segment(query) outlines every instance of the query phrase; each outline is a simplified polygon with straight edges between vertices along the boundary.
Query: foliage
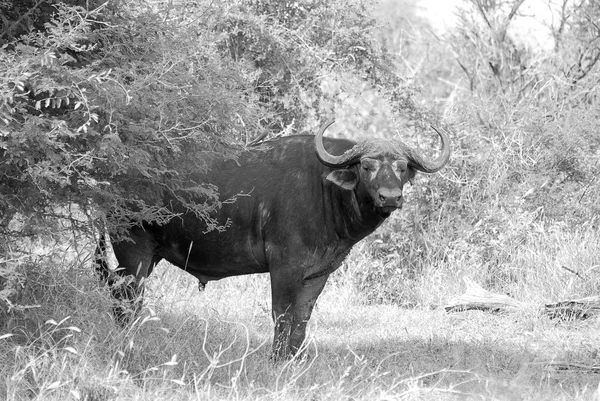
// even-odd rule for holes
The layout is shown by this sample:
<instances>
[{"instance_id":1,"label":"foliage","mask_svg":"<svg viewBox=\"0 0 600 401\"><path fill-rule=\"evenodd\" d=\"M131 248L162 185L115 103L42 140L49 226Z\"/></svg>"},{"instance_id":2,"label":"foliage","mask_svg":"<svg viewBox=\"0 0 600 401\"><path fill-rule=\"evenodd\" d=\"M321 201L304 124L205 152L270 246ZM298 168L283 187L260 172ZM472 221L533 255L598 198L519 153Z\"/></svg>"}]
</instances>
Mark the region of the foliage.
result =
<instances>
[{"instance_id":1,"label":"foliage","mask_svg":"<svg viewBox=\"0 0 600 401\"><path fill-rule=\"evenodd\" d=\"M349 2L319 0L315 1L239 0L231 3L218 27L224 33L218 45L222 53L244 64L247 75L252 78L259 103L273 111L273 117L263 123L274 132L287 131L293 128L299 131L317 127L323 119L341 106L340 97L355 93L357 89L350 84L339 86L340 81L359 78L394 102L394 88L399 84L399 77L391 71L392 61L375 39L377 21L370 13L368 0L353 0Z\"/></svg>"},{"instance_id":2,"label":"foliage","mask_svg":"<svg viewBox=\"0 0 600 401\"><path fill-rule=\"evenodd\" d=\"M56 9L61 3L72 6L83 7L89 7L89 9L94 9L102 5L107 6L104 1L98 0L21 0L17 1L11 0L0 1L0 9L2 12L0 15L0 46L8 44L33 31L44 31L46 22L48 23Z\"/></svg>"},{"instance_id":3,"label":"foliage","mask_svg":"<svg viewBox=\"0 0 600 401\"><path fill-rule=\"evenodd\" d=\"M513 25L520 17L521 1L488 2L472 0L462 9L455 29L448 32L444 40L430 39L430 52L440 54L450 49L457 67L441 70L437 64L425 65L416 77L430 76L431 71L445 71L440 85L446 87L449 81L454 89L441 105L446 122L454 130L452 163L439 175L422 178L418 189L410 194L409 218L397 217L366 241L362 251L372 256L376 262L355 272L357 285L371 302L391 302L405 305L436 304L441 300L418 290L431 278L439 277L443 268L456 268L453 274L473 276L494 290L512 292L515 286L537 286L538 274L517 267L520 250L538 247L538 237L528 235L539 230L558 231L576 238L579 227L597 227L598 205L595 194L600 190L598 181L600 138L597 134L598 104L596 84L599 72L596 61L599 32L589 21L594 21L598 9L594 2L564 2L561 18L552 28L555 45L545 49L535 48L519 38L519 32ZM598 283L595 277L581 293L592 295ZM465 269L449 265L448 255L463 262ZM594 268L579 266L575 272Z\"/></svg>"},{"instance_id":4,"label":"foliage","mask_svg":"<svg viewBox=\"0 0 600 401\"><path fill-rule=\"evenodd\" d=\"M157 14L140 11L136 18L126 24L127 16L115 15L102 8L92 10L60 4L45 26L45 31L32 31L2 51L2 119L5 125L2 131L1 209L8 220L17 213L31 219L28 224L44 230L43 218L61 213L61 207L77 204L85 214L95 210L126 210L120 214L134 215L133 220L161 221L169 216L159 202L164 191L184 200L198 214L204 216L216 200L214 189L195 179L190 172L204 170L209 157L231 154L230 144L237 131L234 116L250 120L259 112L250 105L239 101L244 89L234 67L214 56L215 49L202 47L180 28L181 21L162 21ZM193 204L189 202L190 196L200 196L206 203ZM209 42L214 34L209 31L205 40Z\"/></svg>"},{"instance_id":5,"label":"foliage","mask_svg":"<svg viewBox=\"0 0 600 401\"><path fill-rule=\"evenodd\" d=\"M10 4L1 5L16 19L3 33L3 38L13 38L11 27L35 15L33 29L43 24L44 30L34 29L5 44L0 53L0 220L2 278L3 289L13 293L19 266L7 263L20 255L23 235L63 236L69 230L95 234L98 217L111 210L109 225L121 228L144 220L161 223L174 215L162 202L165 195L180 200L213 228L223 223L209 220L208 212L219 205L218 194L214 186L197 178L212 157L235 157L236 143L245 131L260 132L260 120L263 113L252 101L252 88L247 86L236 63L218 56L218 48L204 43L215 43L219 32L209 29L191 30L185 18L168 18L143 3L132 3L117 10L104 5L94 9L58 4L52 7L53 13L40 14L39 2L22 18L10 13L17 9ZM65 217L70 224L62 224Z\"/></svg>"},{"instance_id":6,"label":"foliage","mask_svg":"<svg viewBox=\"0 0 600 401\"><path fill-rule=\"evenodd\" d=\"M511 21L517 14L521 1L499 2L496 7L483 7L484 2L473 0L474 11L463 13L461 23L452 41L458 61L468 79L470 95L463 98L465 103L460 109L473 111L457 117L470 121L470 130L500 152L485 159L489 173L494 165L503 170L493 173L501 179L489 180L498 188L493 193L503 197L502 202L513 207L523 207L532 211L541 207L548 218L578 223L595 215L598 209L585 197L596 185L599 139L593 132L593 121L597 120L597 103L593 87L598 72L594 60L599 32L590 32L588 25L583 29L580 20L592 20L594 7L584 2L571 3L572 11L562 15L560 32L553 32L556 44L553 52L540 52L514 40L509 29ZM464 144L471 147L478 141L470 137ZM478 155L484 153L473 147L472 152ZM478 170L485 173L486 167L478 165ZM578 49L573 56L572 49Z\"/></svg>"}]
</instances>

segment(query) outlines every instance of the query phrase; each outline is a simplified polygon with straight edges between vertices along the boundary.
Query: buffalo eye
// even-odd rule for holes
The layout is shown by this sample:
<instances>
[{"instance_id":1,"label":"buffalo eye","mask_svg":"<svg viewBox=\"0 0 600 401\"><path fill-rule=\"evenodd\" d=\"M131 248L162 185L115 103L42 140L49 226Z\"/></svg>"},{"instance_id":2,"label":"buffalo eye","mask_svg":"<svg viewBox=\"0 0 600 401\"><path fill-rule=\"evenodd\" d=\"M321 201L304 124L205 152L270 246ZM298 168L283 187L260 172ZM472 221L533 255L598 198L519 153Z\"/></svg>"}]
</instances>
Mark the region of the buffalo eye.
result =
<instances>
[{"instance_id":1,"label":"buffalo eye","mask_svg":"<svg viewBox=\"0 0 600 401\"><path fill-rule=\"evenodd\" d=\"M404 161L394 161L392 165L393 165L394 170L401 174L403 174L407 169L407 163Z\"/></svg>"},{"instance_id":2,"label":"buffalo eye","mask_svg":"<svg viewBox=\"0 0 600 401\"><path fill-rule=\"evenodd\" d=\"M371 159L365 159L361 160L361 167L366 171L375 171L377 168L378 161Z\"/></svg>"}]
</instances>

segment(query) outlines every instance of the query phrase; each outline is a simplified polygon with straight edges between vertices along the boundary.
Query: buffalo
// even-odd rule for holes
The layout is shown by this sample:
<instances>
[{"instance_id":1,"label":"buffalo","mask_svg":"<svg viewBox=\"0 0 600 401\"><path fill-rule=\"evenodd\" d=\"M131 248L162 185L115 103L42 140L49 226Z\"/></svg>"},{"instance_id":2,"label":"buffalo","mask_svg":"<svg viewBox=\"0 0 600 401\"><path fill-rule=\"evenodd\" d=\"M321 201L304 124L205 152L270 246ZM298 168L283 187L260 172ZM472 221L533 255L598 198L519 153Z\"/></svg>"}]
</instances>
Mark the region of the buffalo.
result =
<instances>
[{"instance_id":1,"label":"buffalo","mask_svg":"<svg viewBox=\"0 0 600 401\"><path fill-rule=\"evenodd\" d=\"M228 199L243 193L250 196L237 197L235 202L224 204L211 216L218 221L228 221L228 229L208 231L206 221L172 201L173 210L181 214L162 225L147 223L127 229L128 239L114 240L112 246L120 268L111 271L106 263L104 235L96 252L97 266L104 280L114 284L113 295L123 301L139 302L143 289L143 279L148 276L159 261L164 259L196 277L202 287L209 281L238 275L270 273L274 327L273 354L275 359L290 357L297 353L305 338L306 326L316 301L330 274L338 268L356 243L371 233L394 211L403 207L403 185L412 181L417 171L434 174L448 163L451 151L448 137L445 133L434 128L441 140L441 153L433 160L426 160L400 140L369 139L357 143L346 139L323 138L325 131L332 124L332 120L324 124L316 135L293 135L265 142L262 150L250 148L242 152L237 161L215 161L207 172L194 178L199 181L217 185L221 197ZM132 276L127 285L116 288L119 277Z\"/></svg>"}]
</instances>

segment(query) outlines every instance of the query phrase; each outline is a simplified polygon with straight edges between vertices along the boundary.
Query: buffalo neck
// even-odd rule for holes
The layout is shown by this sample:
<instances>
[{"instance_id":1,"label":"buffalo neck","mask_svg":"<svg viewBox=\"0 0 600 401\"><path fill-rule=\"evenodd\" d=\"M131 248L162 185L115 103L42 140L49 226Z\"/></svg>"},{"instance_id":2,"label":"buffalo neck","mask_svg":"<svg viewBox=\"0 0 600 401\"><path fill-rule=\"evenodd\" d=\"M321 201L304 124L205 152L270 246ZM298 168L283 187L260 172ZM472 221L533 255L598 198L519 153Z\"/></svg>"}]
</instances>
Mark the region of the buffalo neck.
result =
<instances>
[{"instance_id":1,"label":"buffalo neck","mask_svg":"<svg viewBox=\"0 0 600 401\"><path fill-rule=\"evenodd\" d=\"M328 202L330 206L336 233L339 238L355 243L372 233L386 218L376 212L370 199L367 194L362 192L359 188L352 190L344 189L330 183L325 183L325 190L328 194L325 198Z\"/></svg>"}]
</instances>

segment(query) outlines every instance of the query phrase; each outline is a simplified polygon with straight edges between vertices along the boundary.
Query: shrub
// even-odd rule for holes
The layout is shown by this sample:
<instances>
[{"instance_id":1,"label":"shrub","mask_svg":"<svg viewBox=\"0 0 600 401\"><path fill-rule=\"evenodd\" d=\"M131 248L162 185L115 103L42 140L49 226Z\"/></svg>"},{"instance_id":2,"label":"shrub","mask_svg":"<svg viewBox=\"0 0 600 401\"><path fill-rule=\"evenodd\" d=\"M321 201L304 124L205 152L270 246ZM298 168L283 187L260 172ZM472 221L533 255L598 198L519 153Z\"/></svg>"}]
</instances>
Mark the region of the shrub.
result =
<instances>
[{"instance_id":1,"label":"shrub","mask_svg":"<svg viewBox=\"0 0 600 401\"><path fill-rule=\"evenodd\" d=\"M462 291L461 275L474 278L492 290L511 293L517 288L522 292L527 285L538 288L544 269L555 269L551 263L536 265L530 260L523 264L523 255L529 252L539 255L539 238L533 233L555 231L565 236L565 246L574 238L579 238L581 226L595 227L598 210L595 194L598 190L599 138L596 133L598 102L596 91L599 32L583 21L593 21L598 11L593 2L569 3L554 29L556 47L549 49L534 48L519 39L511 25L520 17L519 2L487 2L471 1L460 13L457 27L449 33L445 42L435 41L429 47L444 46L454 53L456 69L423 63L415 81L436 71L446 71L440 78L454 85L454 90L442 103L445 123L453 133L453 152L450 164L440 174L418 178L416 190L411 191L408 207L362 244L361 252L376 257L373 263L358 263L356 284L370 302L391 302L407 305L440 305L444 293ZM561 284L549 279L547 290L557 293Z\"/></svg>"}]
</instances>

